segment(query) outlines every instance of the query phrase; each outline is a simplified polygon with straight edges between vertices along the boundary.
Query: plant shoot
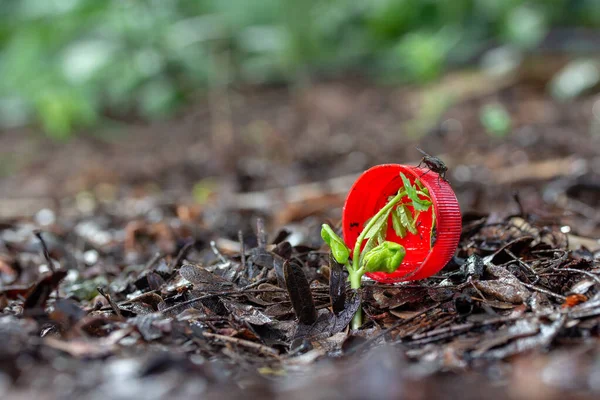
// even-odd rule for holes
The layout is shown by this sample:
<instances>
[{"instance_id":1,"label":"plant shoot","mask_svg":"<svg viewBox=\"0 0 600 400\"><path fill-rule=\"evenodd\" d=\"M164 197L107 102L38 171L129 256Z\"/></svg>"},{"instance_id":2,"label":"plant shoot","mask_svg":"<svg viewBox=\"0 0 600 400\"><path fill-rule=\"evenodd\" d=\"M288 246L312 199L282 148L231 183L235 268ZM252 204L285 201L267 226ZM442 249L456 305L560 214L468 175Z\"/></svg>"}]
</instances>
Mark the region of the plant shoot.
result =
<instances>
[{"instance_id":1,"label":"plant shoot","mask_svg":"<svg viewBox=\"0 0 600 400\"><path fill-rule=\"evenodd\" d=\"M404 174L400 173L403 185L373 217L366 221L352 252L328 224L322 226L321 235L323 239L329 246L333 256L337 262L344 265L348 272L351 289L359 289L361 285L361 280L364 274L376 272L392 273L396 271L401 264L406 254L406 249L400 244L385 240L390 220L395 234L401 238L417 233L419 214L431 210L434 217L432 201L428 190L418 178L412 183ZM359 307L352 322L352 329L358 329L362 324L362 311ZM435 220L430 234L432 238Z\"/></svg>"}]
</instances>

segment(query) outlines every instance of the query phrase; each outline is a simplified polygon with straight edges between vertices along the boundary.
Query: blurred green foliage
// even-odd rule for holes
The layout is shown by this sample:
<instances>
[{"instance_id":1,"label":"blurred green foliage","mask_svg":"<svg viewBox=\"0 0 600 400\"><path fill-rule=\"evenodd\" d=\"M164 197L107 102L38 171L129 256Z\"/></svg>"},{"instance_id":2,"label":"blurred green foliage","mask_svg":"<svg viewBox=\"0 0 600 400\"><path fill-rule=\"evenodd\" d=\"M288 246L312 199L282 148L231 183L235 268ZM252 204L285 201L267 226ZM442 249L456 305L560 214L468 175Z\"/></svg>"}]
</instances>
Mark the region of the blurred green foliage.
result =
<instances>
[{"instance_id":1,"label":"blurred green foliage","mask_svg":"<svg viewBox=\"0 0 600 400\"><path fill-rule=\"evenodd\" d=\"M449 66L463 63L485 48L504 45L523 50L536 45L551 26L573 25L600 27L600 8L595 0L303 0L1 0L0 9L0 126L5 127L17 126L37 121L48 134L58 138L66 138L76 129L93 126L104 116L139 116L147 119L167 117L199 90L234 82L251 83L304 81L313 74L334 74L349 70L359 70L385 80L422 83L434 79Z\"/></svg>"},{"instance_id":2,"label":"blurred green foliage","mask_svg":"<svg viewBox=\"0 0 600 400\"><path fill-rule=\"evenodd\" d=\"M511 126L511 117L507 110L499 103L490 103L485 105L484 105L480 111L480 119L488 134L492 136L501 137L505 136L509 133Z\"/></svg>"}]
</instances>

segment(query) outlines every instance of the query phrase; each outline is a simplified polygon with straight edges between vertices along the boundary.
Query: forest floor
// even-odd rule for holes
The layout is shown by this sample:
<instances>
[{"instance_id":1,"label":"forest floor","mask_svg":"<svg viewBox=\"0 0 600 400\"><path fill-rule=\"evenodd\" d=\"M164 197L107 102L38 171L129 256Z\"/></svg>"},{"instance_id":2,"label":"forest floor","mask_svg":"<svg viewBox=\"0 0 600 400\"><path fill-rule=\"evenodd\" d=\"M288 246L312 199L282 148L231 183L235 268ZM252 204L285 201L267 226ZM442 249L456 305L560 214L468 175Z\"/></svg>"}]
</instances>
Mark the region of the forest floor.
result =
<instances>
[{"instance_id":1,"label":"forest floor","mask_svg":"<svg viewBox=\"0 0 600 400\"><path fill-rule=\"evenodd\" d=\"M0 133L0 394L6 399L99 398L235 398L241 395L291 399L334 398L529 398L596 398L600 390L600 267L597 262L600 213L600 96L585 96L566 104L553 101L539 83L524 78L498 82L459 72L426 89L377 87L352 78L304 87L235 88L210 95L169 122L109 121L101 131L85 132L66 143L54 143L32 132L22 130ZM338 226L346 193L360 172L378 163L419 163L418 146L444 160L463 212L463 231L455 257L441 273L426 280L390 286L367 281L360 293L367 318L361 330L350 331L347 324L359 303L350 290L342 308L332 309L329 291L331 267L319 233L322 222ZM319 318L311 327L298 322L281 279L282 264L293 261L308 279ZM509 132L494 131L481 121L483 106L500 105L511 115ZM37 229L48 248L48 262Z\"/></svg>"}]
</instances>

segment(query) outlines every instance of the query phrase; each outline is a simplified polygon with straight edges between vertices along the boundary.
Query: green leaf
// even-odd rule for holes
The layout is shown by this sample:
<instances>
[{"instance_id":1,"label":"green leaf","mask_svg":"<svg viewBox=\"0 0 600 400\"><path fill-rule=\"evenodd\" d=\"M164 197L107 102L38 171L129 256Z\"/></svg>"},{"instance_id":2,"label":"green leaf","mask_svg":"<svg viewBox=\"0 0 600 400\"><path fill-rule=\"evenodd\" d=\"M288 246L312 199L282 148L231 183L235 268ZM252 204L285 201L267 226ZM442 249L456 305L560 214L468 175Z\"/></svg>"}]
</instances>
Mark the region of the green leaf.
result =
<instances>
[{"instance_id":1,"label":"green leaf","mask_svg":"<svg viewBox=\"0 0 600 400\"><path fill-rule=\"evenodd\" d=\"M400 205L396 210L397 213L400 220L401 225L412 234L417 234L416 226L415 225L415 221L410 211L406 205Z\"/></svg>"},{"instance_id":2,"label":"green leaf","mask_svg":"<svg viewBox=\"0 0 600 400\"><path fill-rule=\"evenodd\" d=\"M378 245L378 238L376 237L371 237L366 243L360 254L359 264L360 266L363 262L364 257L366 253L367 253Z\"/></svg>"},{"instance_id":3,"label":"green leaf","mask_svg":"<svg viewBox=\"0 0 600 400\"><path fill-rule=\"evenodd\" d=\"M385 232L387 229L387 224L389 216L391 209L384 214L380 216L378 220L374 222L367 232L365 236L368 239L381 234L383 231L383 236L385 236ZM370 220L365 224L368 225Z\"/></svg>"},{"instance_id":4,"label":"green leaf","mask_svg":"<svg viewBox=\"0 0 600 400\"><path fill-rule=\"evenodd\" d=\"M406 253L405 248L401 245L393 242L385 241L369 251L364 255L363 264L364 269L368 272L379 272L392 273L396 271L404 258Z\"/></svg>"},{"instance_id":5,"label":"green leaf","mask_svg":"<svg viewBox=\"0 0 600 400\"><path fill-rule=\"evenodd\" d=\"M414 200L414 198L418 197L416 189L413 186L410 181L405 175L405 174L401 172L400 175L403 182L404 188L407 192L407 196L412 200Z\"/></svg>"},{"instance_id":6,"label":"green leaf","mask_svg":"<svg viewBox=\"0 0 600 400\"><path fill-rule=\"evenodd\" d=\"M413 208L418 211L424 211L428 210L431 205L431 201L420 198L418 193L409 180L403 173L400 173L407 195L412 202Z\"/></svg>"},{"instance_id":7,"label":"green leaf","mask_svg":"<svg viewBox=\"0 0 600 400\"><path fill-rule=\"evenodd\" d=\"M393 228L395 232L398 237L403 238L406 236L406 229L402 223L399 214L396 209L396 211L392 213L392 220Z\"/></svg>"},{"instance_id":8,"label":"green leaf","mask_svg":"<svg viewBox=\"0 0 600 400\"><path fill-rule=\"evenodd\" d=\"M369 251L385 241L387 233L388 225L387 221L389 216L390 211L383 216L373 227L378 226L378 230L370 229L371 236L366 236L368 240L362 250L359 262L359 264L362 263L364 255Z\"/></svg>"},{"instance_id":9,"label":"green leaf","mask_svg":"<svg viewBox=\"0 0 600 400\"><path fill-rule=\"evenodd\" d=\"M321 235L323 239L329 246L331 248L332 254L336 261L341 264L346 264L348 260L350 254L350 250L346 246L342 239L337 235L329 225L323 224L322 226Z\"/></svg>"},{"instance_id":10,"label":"green leaf","mask_svg":"<svg viewBox=\"0 0 600 400\"><path fill-rule=\"evenodd\" d=\"M377 236L383 229L387 227L387 221L390 214L389 213L385 213L385 215L381 215L378 220L374 222L372 226L370 227L365 236L366 239L372 238L373 236ZM368 222L367 220L367 225L369 224L371 220L369 220Z\"/></svg>"},{"instance_id":11,"label":"green leaf","mask_svg":"<svg viewBox=\"0 0 600 400\"><path fill-rule=\"evenodd\" d=\"M429 192L428 188L424 186L424 185L420 179L415 179L415 183L419 189L425 196L429 197Z\"/></svg>"},{"instance_id":12,"label":"green leaf","mask_svg":"<svg viewBox=\"0 0 600 400\"><path fill-rule=\"evenodd\" d=\"M431 201L430 195L428 189L425 188L424 191L420 190L417 190L417 193L419 196L423 196L427 198L425 199L420 199L422 200Z\"/></svg>"}]
</instances>

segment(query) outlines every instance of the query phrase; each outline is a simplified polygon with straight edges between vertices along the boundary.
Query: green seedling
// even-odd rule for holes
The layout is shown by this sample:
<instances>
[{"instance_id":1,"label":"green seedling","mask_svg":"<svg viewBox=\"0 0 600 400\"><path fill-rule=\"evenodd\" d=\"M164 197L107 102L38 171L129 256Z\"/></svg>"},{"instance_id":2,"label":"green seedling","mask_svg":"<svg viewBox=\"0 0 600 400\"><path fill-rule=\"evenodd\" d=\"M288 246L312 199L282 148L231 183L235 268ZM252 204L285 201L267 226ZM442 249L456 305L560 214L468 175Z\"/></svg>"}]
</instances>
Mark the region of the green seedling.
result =
<instances>
[{"instance_id":1,"label":"green seedling","mask_svg":"<svg viewBox=\"0 0 600 400\"><path fill-rule=\"evenodd\" d=\"M406 254L405 248L400 244L386 240L388 228L391 219L392 227L397 236L403 238L410 234L418 234L417 223L420 214L434 207L428 190L418 178L413 185L405 175L401 173L403 185L373 217L367 220L356 242L350 259L351 251L331 227L326 224L322 226L321 235L323 239L329 246L333 256L337 262L344 265L348 272L351 289L360 289L363 274L377 272L392 273L396 271L401 264ZM358 329L362 324L362 311L359 307L352 321L352 329ZM435 220L431 227L433 235Z\"/></svg>"}]
</instances>

